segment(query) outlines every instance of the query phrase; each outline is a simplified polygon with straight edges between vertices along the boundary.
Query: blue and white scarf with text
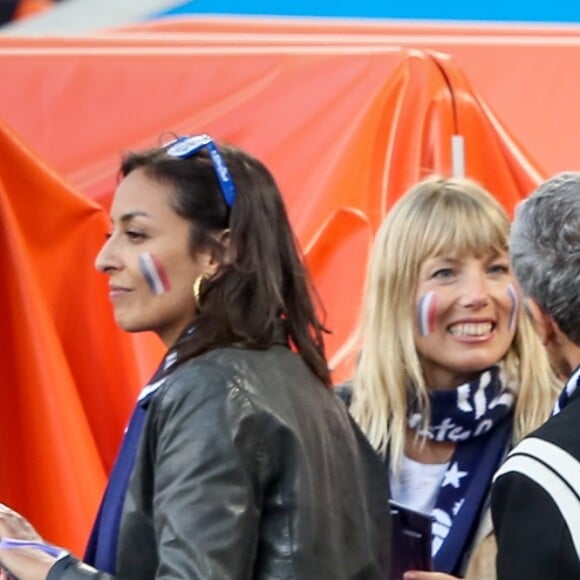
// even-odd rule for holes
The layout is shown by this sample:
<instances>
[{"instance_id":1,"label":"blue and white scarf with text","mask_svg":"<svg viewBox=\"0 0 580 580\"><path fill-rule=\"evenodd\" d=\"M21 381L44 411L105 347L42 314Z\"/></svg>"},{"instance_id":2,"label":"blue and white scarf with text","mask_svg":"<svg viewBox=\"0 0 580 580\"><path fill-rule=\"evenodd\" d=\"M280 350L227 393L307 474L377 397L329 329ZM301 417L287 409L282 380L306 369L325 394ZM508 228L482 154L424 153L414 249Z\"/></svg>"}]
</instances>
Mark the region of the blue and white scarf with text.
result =
<instances>
[{"instance_id":1,"label":"blue and white scarf with text","mask_svg":"<svg viewBox=\"0 0 580 580\"><path fill-rule=\"evenodd\" d=\"M427 430L421 430L422 415L411 408L408 420L409 427L430 440L453 442L456 446L443 479L433 513L433 539L432 550L434 570L450 574L457 573L479 521L482 509L488 495L493 475L503 459L511 437L514 399L513 390L507 385L500 366L494 366L484 371L477 379L450 390L429 391L431 418Z\"/></svg>"}]
</instances>

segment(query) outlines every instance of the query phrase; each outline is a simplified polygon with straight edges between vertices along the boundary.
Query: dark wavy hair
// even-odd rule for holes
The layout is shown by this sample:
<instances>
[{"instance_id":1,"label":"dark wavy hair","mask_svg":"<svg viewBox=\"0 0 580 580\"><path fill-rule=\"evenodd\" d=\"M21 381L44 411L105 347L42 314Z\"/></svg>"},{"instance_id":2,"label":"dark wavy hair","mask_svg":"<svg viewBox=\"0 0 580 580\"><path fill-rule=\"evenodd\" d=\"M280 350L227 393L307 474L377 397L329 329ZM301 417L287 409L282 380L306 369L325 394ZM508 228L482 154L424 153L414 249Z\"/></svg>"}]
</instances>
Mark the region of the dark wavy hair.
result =
<instances>
[{"instance_id":1,"label":"dark wavy hair","mask_svg":"<svg viewBox=\"0 0 580 580\"><path fill-rule=\"evenodd\" d=\"M237 346L255 349L266 349L276 342L281 324L285 327L291 346L327 387L332 383L325 355L323 336L325 329L317 314L322 308L305 266L278 187L269 170L258 160L240 149L230 145L219 144L219 149L235 183L236 197L231 209L225 202L210 158L205 148L188 158L170 157L162 147L141 152L131 152L125 155L121 163L120 176L125 177L136 169L142 169L148 177L172 188L174 192L173 210L191 223L190 249L193 255L197 250L210 251L220 264L215 275L203 281L200 287L195 324L196 330L181 347L184 360L220 346ZM229 241L225 245L215 234L229 228Z\"/></svg>"}]
</instances>

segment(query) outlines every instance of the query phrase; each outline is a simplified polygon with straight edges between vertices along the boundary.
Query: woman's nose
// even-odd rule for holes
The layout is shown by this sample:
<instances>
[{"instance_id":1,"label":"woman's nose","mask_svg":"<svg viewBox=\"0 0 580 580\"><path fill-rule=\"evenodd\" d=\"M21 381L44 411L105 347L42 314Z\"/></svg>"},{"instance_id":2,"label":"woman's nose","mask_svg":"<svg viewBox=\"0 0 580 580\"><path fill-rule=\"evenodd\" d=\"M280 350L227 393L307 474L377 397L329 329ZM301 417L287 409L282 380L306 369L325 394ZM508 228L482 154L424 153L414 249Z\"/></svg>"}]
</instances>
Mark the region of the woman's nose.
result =
<instances>
[{"instance_id":1,"label":"woman's nose","mask_svg":"<svg viewBox=\"0 0 580 580\"><path fill-rule=\"evenodd\" d=\"M485 307L489 302L489 291L487 283L483 274L478 272L467 275L462 286L460 302L462 306L469 308L477 309Z\"/></svg>"},{"instance_id":2,"label":"woman's nose","mask_svg":"<svg viewBox=\"0 0 580 580\"><path fill-rule=\"evenodd\" d=\"M104 243L95 260L95 267L99 272L108 273L119 268L119 260L116 254L113 237L109 237Z\"/></svg>"}]
</instances>

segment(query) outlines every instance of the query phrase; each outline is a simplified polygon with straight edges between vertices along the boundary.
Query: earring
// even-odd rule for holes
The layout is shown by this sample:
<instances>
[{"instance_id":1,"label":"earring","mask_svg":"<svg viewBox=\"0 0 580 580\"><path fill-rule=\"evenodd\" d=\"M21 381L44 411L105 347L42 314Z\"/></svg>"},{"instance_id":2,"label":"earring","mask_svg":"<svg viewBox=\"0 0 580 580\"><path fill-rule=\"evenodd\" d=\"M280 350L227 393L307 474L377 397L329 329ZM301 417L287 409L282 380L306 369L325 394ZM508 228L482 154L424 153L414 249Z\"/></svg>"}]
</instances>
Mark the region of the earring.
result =
<instances>
[{"instance_id":1,"label":"earring","mask_svg":"<svg viewBox=\"0 0 580 580\"><path fill-rule=\"evenodd\" d=\"M199 300L201 288L201 284L205 277L204 275L200 274L195 280L192 287L193 295L197 304L199 304Z\"/></svg>"}]
</instances>

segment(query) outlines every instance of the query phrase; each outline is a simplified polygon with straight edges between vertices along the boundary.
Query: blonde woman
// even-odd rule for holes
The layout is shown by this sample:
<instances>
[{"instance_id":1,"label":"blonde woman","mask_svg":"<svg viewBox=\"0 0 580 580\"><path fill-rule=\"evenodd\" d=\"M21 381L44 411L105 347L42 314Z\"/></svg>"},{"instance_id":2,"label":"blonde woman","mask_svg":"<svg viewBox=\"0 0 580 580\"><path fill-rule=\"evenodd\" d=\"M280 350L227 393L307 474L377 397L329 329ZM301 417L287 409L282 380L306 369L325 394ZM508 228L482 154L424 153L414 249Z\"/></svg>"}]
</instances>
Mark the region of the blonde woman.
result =
<instances>
[{"instance_id":1,"label":"blonde woman","mask_svg":"<svg viewBox=\"0 0 580 580\"><path fill-rule=\"evenodd\" d=\"M480 186L469 180L430 178L417 184L395 204L377 234L368 276L360 333L362 344L353 383L351 412L375 448L389 463L392 499L413 509L433 515L433 572L408 570L404 580L440 580L461 576L481 580L495 577L495 544L488 507L492 477L512 444L549 417L558 386L543 348L522 306L520 293L510 267L508 253L509 219L499 202Z\"/></svg>"}]
</instances>

